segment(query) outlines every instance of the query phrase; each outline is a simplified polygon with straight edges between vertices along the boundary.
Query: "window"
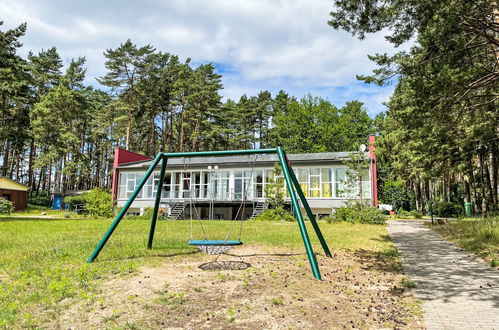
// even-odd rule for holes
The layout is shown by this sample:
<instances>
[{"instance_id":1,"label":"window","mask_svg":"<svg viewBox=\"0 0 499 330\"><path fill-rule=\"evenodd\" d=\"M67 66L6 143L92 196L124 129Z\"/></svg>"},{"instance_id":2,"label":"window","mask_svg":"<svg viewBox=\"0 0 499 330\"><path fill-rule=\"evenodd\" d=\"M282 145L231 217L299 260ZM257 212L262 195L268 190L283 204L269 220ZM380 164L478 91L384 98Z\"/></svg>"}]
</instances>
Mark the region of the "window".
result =
<instances>
[{"instance_id":1,"label":"window","mask_svg":"<svg viewBox=\"0 0 499 330\"><path fill-rule=\"evenodd\" d=\"M126 171L125 173L120 172L119 175L118 195L118 198L126 198L126 191L127 179L127 175Z\"/></svg>"},{"instance_id":2,"label":"window","mask_svg":"<svg viewBox=\"0 0 499 330\"><path fill-rule=\"evenodd\" d=\"M321 171L321 187L322 197L326 198L330 198L333 197L332 192L332 180L331 169L329 168L322 168Z\"/></svg>"},{"instance_id":3,"label":"window","mask_svg":"<svg viewBox=\"0 0 499 330\"><path fill-rule=\"evenodd\" d=\"M309 196L312 197L316 198L321 197L320 176L320 169L311 169L310 168L309 173L310 191Z\"/></svg>"},{"instance_id":4,"label":"window","mask_svg":"<svg viewBox=\"0 0 499 330\"><path fill-rule=\"evenodd\" d=\"M162 189L161 198L170 198L171 188L171 172L165 172L164 177L163 185ZM152 198L156 197L158 182L159 184L159 178L160 174L158 173L154 173L153 176L154 176L153 187L152 185L153 190L153 194Z\"/></svg>"},{"instance_id":5,"label":"window","mask_svg":"<svg viewBox=\"0 0 499 330\"><path fill-rule=\"evenodd\" d=\"M148 179L144 185L142 189L142 198L146 199L150 199L153 198L153 193L152 195L153 190L153 186L154 176L156 175L151 175Z\"/></svg>"},{"instance_id":6,"label":"window","mask_svg":"<svg viewBox=\"0 0 499 330\"><path fill-rule=\"evenodd\" d=\"M367 171L366 169L361 178L362 192L362 198L367 199L371 198L371 183L368 169Z\"/></svg>"},{"instance_id":7,"label":"window","mask_svg":"<svg viewBox=\"0 0 499 330\"><path fill-rule=\"evenodd\" d=\"M336 197L340 198L344 198L348 197L349 189L347 182L347 168L336 168L335 183Z\"/></svg>"},{"instance_id":8,"label":"window","mask_svg":"<svg viewBox=\"0 0 499 330\"><path fill-rule=\"evenodd\" d=\"M253 181L254 187L253 189L255 193L255 198L260 198L264 197L264 179L263 174L264 176L264 171L260 170L255 170L253 174Z\"/></svg>"},{"instance_id":9,"label":"window","mask_svg":"<svg viewBox=\"0 0 499 330\"><path fill-rule=\"evenodd\" d=\"M234 172L234 197L236 200L247 199L251 198L252 192L250 188L251 184L251 171L240 170Z\"/></svg>"},{"instance_id":10,"label":"window","mask_svg":"<svg viewBox=\"0 0 499 330\"><path fill-rule=\"evenodd\" d=\"M128 198L131 196L137 185L143 177L143 174L138 173L122 172L120 175L118 187L118 198ZM137 194L137 198L142 198L143 189Z\"/></svg>"},{"instance_id":11,"label":"window","mask_svg":"<svg viewBox=\"0 0 499 330\"><path fill-rule=\"evenodd\" d=\"M308 179L308 170L306 169L298 169L298 180L301 188L305 197L308 197L309 195L309 191L308 186L309 188Z\"/></svg>"},{"instance_id":12,"label":"window","mask_svg":"<svg viewBox=\"0 0 499 330\"><path fill-rule=\"evenodd\" d=\"M348 168L344 168L337 168L336 171L335 187L336 189L336 197L343 198L360 198L360 194L362 194L362 198L370 198L371 194L370 190L371 188L369 176L369 171L366 169L361 177L361 181L359 182L358 178L349 176Z\"/></svg>"},{"instance_id":13,"label":"window","mask_svg":"<svg viewBox=\"0 0 499 330\"><path fill-rule=\"evenodd\" d=\"M213 187L212 198L216 200L225 200L230 199L229 192L229 181L230 175L229 171L221 171L213 173L212 172L213 183Z\"/></svg>"}]
</instances>

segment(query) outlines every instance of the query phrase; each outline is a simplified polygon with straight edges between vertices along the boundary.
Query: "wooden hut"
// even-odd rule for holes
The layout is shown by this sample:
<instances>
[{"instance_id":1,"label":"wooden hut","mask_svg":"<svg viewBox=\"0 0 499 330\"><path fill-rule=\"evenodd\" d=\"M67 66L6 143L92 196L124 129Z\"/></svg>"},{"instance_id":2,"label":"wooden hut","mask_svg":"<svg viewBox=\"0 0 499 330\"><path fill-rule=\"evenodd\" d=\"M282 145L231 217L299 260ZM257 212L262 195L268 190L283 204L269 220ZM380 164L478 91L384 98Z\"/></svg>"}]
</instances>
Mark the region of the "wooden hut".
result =
<instances>
[{"instance_id":1,"label":"wooden hut","mask_svg":"<svg viewBox=\"0 0 499 330\"><path fill-rule=\"evenodd\" d=\"M29 189L28 187L19 183L4 177L0 177L0 198L4 198L12 202L15 210L24 210L27 208Z\"/></svg>"}]
</instances>

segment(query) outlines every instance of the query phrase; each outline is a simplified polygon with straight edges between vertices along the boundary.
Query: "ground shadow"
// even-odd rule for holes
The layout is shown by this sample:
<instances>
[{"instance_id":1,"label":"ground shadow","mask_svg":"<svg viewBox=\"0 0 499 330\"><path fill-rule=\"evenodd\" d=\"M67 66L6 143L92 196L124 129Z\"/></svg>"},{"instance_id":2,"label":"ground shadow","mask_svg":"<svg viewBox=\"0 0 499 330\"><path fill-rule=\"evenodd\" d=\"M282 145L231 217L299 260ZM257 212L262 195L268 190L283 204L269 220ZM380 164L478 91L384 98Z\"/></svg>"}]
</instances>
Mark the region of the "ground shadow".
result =
<instances>
[{"instance_id":1,"label":"ground shadow","mask_svg":"<svg viewBox=\"0 0 499 330\"><path fill-rule=\"evenodd\" d=\"M287 257L305 255L302 253L263 253L243 254L236 254L226 253L223 255L228 255L228 256L244 258L245 257Z\"/></svg>"},{"instance_id":2,"label":"ground shadow","mask_svg":"<svg viewBox=\"0 0 499 330\"><path fill-rule=\"evenodd\" d=\"M366 269L371 270L371 269L380 271L393 273L398 274L402 273L402 269L400 261L397 257L397 253L396 250L390 250L381 252L364 249L358 249L354 251L354 255Z\"/></svg>"},{"instance_id":3,"label":"ground shadow","mask_svg":"<svg viewBox=\"0 0 499 330\"><path fill-rule=\"evenodd\" d=\"M215 270L243 270L248 268L251 267L251 264L241 261L214 261L210 262L204 263L198 266L199 269L204 270L214 271Z\"/></svg>"},{"instance_id":4,"label":"ground shadow","mask_svg":"<svg viewBox=\"0 0 499 330\"><path fill-rule=\"evenodd\" d=\"M114 260L129 260L138 259L146 257L154 257L171 258L179 256L184 256L198 254L201 252L193 249L192 251L188 251L172 253L160 253L160 252L145 256L146 255L142 255L128 256L123 258L111 259ZM107 260L105 261L109 261L111 260Z\"/></svg>"},{"instance_id":5,"label":"ground shadow","mask_svg":"<svg viewBox=\"0 0 499 330\"><path fill-rule=\"evenodd\" d=\"M444 303L452 300L456 297L461 297L470 301L490 301L495 308L499 308L499 272L471 253L463 250L442 238L439 234L427 228L422 223L414 223L399 222L391 224L391 233L395 244L400 254L405 272L416 284L414 291L417 298L430 301L439 300Z\"/></svg>"}]
</instances>

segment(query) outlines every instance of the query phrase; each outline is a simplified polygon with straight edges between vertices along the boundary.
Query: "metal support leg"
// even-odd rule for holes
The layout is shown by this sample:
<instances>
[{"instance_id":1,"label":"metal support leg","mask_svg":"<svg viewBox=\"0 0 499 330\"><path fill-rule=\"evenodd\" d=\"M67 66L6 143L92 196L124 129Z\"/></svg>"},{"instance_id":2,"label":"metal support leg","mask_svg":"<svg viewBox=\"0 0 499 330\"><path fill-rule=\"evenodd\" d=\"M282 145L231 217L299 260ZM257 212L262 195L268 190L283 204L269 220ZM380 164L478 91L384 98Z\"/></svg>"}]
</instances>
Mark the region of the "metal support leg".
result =
<instances>
[{"instance_id":1,"label":"metal support leg","mask_svg":"<svg viewBox=\"0 0 499 330\"><path fill-rule=\"evenodd\" d=\"M295 193L293 184L291 179L288 165L283 149L278 146L277 151L284 176L291 199L301 234L305 247L308 258L312 269L313 275L316 279L321 280L321 277L319 269L310 241L304 221L297 198Z\"/></svg>"},{"instance_id":2,"label":"metal support leg","mask_svg":"<svg viewBox=\"0 0 499 330\"><path fill-rule=\"evenodd\" d=\"M148 249L151 249L152 247L154 236L158 213L161 197L165 173L167 162L167 158L163 158L161 170L157 188L157 192L155 200L154 208L151 220L150 233L149 231L148 246L147 244Z\"/></svg>"},{"instance_id":3,"label":"metal support leg","mask_svg":"<svg viewBox=\"0 0 499 330\"><path fill-rule=\"evenodd\" d=\"M314 215L305 197L297 179L292 168L290 166L290 176L294 184L294 185L304 207L312 225L319 240L326 256L332 257L331 253L327 244L317 223Z\"/></svg>"},{"instance_id":4,"label":"metal support leg","mask_svg":"<svg viewBox=\"0 0 499 330\"><path fill-rule=\"evenodd\" d=\"M136 187L132 194L115 219L108 230L95 249L87 261L89 263L94 261L97 257L118 225L135 199L138 194L159 162L163 157L162 153L158 154L140 182Z\"/></svg>"}]
</instances>

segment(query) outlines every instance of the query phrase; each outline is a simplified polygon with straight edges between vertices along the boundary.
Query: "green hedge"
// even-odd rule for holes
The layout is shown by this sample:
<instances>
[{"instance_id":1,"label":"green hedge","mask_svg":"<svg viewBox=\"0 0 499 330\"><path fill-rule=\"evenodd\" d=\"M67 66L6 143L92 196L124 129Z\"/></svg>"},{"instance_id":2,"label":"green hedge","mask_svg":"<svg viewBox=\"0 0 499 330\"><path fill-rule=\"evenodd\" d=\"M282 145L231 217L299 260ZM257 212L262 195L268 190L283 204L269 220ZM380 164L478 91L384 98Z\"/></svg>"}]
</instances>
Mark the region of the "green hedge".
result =
<instances>
[{"instance_id":1,"label":"green hedge","mask_svg":"<svg viewBox=\"0 0 499 330\"><path fill-rule=\"evenodd\" d=\"M295 220L294 216L283 208L281 207L276 207L278 208L268 209L266 210L254 219L257 221L283 221L281 220L288 221L293 221Z\"/></svg>"},{"instance_id":2,"label":"green hedge","mask_svg":"<svg viewBox=\"0 0 499 330\"><path fill-rule=\"evenodd\" d=\"M330 222L347 222L351 223L374 224L384 224L387 218L382 211L375 207L357 202L359 203L352 203L346 206L338 208L331 216L326 218L326 221Z\"/></svg>"},{"instance_id":3,"label":"green hedge","mask_svg":"<svg viewBox=\"0 0 499 330\"><path fill-rule=\"evenodd\" d=\"M34 206L46 207L50 207L52 203L51 204L51 199L50 194L46 191L40 191L37 195L31 196L29 199L28 204Z\"/></svg>"},{"instance_id":4,"label":"green hedge","mask_svg":"<svg viewBox=\"0 0 499 330\"><path fill-rule=\"evenodd\" d=\"M460 216L464 214L464 206L459 204L451 203L453 202L441 201L437 201L434 203L433 210L434 214L439 217L456 217Z\"/></svg>"},{"instance_id":5,"label":"green hedge","mask_svg":"<svg viewBox=\"0 0 499 330\"><path fill-rule=\"evenodd\" d=\"M113 201L112 196L110 192L106 190L96 188L89 191L83 193L79 195L69 196L64 199L64 203L69 205L71 209L78 205L83 208L83 213L91 216L106 217L113 217Z\"/></svg>"}]
</instances>

